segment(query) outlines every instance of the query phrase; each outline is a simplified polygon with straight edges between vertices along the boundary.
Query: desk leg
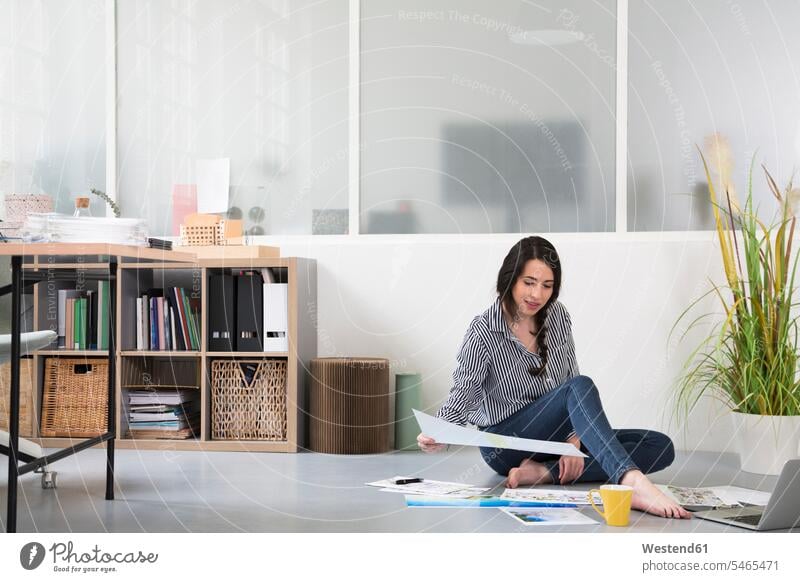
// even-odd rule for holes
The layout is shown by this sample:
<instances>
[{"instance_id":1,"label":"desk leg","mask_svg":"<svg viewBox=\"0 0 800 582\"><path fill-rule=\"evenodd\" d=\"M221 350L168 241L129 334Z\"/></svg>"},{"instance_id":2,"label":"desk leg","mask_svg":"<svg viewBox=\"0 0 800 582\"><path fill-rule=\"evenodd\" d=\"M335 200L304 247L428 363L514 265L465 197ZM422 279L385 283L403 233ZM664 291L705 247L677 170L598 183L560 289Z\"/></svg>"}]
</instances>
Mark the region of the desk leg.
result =
<instances>
[{"instance_id":1,"label":"desk leg","mask_svg":"<svg viewBox=\"0 0 800 582\"><path fill-rule=\"evenodd\" d=\"M117 276L118 270L116 261L112 259L109 262L109 302L108 327L109 331L108 350L109 357L108 374L108 431L113 435L110 440L106 441L107 455L106 492L105 500L114 500L114 474L116 423L116 338L117 331L116 326L116 302Z\"/></svg>"},{"instance_id":2,"label":"desk leg","mask_svg":"<svg viewBox=\"0 0 800 582\"><path fill-rule=\"evenodd\" d=\"M20 381L20 344L21 324L22 260L20 256L13 256L11 260L12 272L11 356L9 426L8 487L6 528L8 533L16 533L17 503L17 495L19 472L17 455L19 444L19 403Z\"/></svg>"}]
</instances>

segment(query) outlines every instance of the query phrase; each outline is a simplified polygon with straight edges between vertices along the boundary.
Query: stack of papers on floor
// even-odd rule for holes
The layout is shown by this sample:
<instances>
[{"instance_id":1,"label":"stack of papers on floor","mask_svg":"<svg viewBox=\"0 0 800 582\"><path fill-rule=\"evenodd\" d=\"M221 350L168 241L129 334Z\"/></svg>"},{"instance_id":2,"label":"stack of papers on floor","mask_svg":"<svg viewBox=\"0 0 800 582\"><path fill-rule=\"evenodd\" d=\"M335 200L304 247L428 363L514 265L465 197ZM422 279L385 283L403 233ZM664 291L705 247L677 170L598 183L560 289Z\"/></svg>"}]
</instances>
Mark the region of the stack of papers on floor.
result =
<instances>
[{"instance_id":1,"label":"stack of papers on floor","mask_svg":"<svg viewBox=\"0 0 800 582\"><path fill-rule=\"evenodd\" d=\"M738 507L751 505L760 506L767 506L771 493L732 486L719 486L700 488L683 487L671 485L657 485L663 492L681 505L694 510L715 508Z\"/></svg>"},{"instance_id":2,"label":"stack of papers on floor","mask_svg":"<svg viewBox=\"0 0 800 582\"><path fill-rule=\"evenodd\" d=\"M426 479L418 482L400 485L395 484L397 480L407 479L407 477L397 476L392 478L366 484L375 487L380 487L382 491L408 494L460 498L466 498L485 493L489 488L480 488L467 484L438 481Z\"/></svg>"},{"instance_id":3,"label":"stack of papers on floor","mask_svg":"<svg viewBox=\"0 0 800 582\"><path fill-rule=\"evenodd\" d=\"M200 416L200 408L199 391L195 389L159 389L157 390L132 390L128 392L129 400L128 412L129 430L131 437L136 438L180 439L192 438L199 432Z\"/></svg>"},{"instance_id":4,"label":"stack of papers on floor","mask_svg":"<svg viewBox=\"0 0 800 582\"><path fill-rule=\"evenodd\" d=\"M468 484L422 479L409 483L401 483L410 477L396 476L392 478L368 483L367 485L380 488L382 492L404 493L407 507L428 508L497 508L525 525L595 525L599 522L574 509L580 505L589 505L588 492L562 489L506 489L501 496L489 494L490 488L483 488ZM600 503L599 495L594 494L595 503Z\"/></svg>"},{"instance_id":5,"label":"stack of papers on floor","mask_svg":"<svg viewBox=\"0 0 800 582\"><path fill-rule=\"evenodd\" d=\"M524 488L518 488L514 489L505 489L501 498L510 500L525 501L544 503L560 503L576 505L591 505L588 496L588 491L580 491L560 489ZM595 492L592 497L596 505L602 505L602 500L599 493Z\"/></svg>"}]
</instances>

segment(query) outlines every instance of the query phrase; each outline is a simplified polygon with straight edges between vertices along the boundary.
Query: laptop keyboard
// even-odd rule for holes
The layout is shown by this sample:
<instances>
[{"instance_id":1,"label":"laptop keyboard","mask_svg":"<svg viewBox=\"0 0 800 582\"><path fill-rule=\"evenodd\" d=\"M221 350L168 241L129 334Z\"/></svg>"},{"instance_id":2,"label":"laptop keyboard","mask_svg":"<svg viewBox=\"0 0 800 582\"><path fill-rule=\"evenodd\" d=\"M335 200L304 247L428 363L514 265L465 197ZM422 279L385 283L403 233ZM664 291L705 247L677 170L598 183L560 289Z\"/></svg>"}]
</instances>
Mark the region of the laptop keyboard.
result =
<instances>
[{"instance_id":1,"label":"laptop keyboard","mask_svg":"<svg viewBox=\"0 0 800 582\"><path fill-rule=\"evenodd\" d=\"M733 521L743 523L750 525L757 526L761 519L762 515L752 515L738 516L727 518Z\"/></svg>"}]
</instances>

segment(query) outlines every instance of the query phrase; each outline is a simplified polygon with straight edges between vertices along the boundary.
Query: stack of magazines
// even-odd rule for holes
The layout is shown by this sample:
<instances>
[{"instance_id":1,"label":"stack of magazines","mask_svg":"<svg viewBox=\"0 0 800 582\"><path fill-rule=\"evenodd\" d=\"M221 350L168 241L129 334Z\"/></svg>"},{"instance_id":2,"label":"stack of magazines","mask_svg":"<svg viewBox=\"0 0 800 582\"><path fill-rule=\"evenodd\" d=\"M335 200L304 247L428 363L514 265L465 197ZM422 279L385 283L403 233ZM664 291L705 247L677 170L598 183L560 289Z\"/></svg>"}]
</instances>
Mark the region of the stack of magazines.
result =
<instances>
[{"instance_id":1,"label":"stack of magazines","mask_svg":"<svg viewBox=\"0 0 800 582\"><path fill-rule=\"evenodd\" d=\"M200 416L200 408L199 389L179 389L133 390L128 392L129 430L131 438L183 439L192 438L199 434Z\"/></svg>"}]
</instances>

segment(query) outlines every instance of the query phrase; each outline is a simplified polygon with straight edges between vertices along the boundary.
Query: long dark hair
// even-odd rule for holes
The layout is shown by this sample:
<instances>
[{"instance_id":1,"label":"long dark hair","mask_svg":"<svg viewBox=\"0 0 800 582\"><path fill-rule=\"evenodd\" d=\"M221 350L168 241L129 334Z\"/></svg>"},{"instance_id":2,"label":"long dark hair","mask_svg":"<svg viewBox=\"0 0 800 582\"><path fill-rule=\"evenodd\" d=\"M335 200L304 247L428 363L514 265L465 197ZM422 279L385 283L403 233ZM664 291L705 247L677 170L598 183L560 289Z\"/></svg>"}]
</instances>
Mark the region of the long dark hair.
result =
<instances>
[{"instance_id":1,"label":"long dark hair","mask_svg":"<svg viewBox=\"0 0 800 582\"><path fill-rule=\"evenodd\" d=\"M515 302L512 293L512 289L521 275L527 262L534 259L540 260L550 267L553 272L554 278L552 295L548 301L534 316L534 323L537 331L536 335L543 363L539 369L534 367L529 370L532 375L540 375L545 369L547 365L547 347L546 338L547 332L545 321L550 306L558 299L562 278L562 273L560 259L554 246L544 238L537 236L531 236L520 240L510 249L503 262L498 273L497 282L497 293L501 300L501 304L512 317L516 315L518 307Z\"/></svg>"}]
</instances>

